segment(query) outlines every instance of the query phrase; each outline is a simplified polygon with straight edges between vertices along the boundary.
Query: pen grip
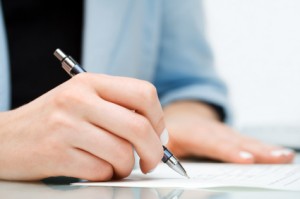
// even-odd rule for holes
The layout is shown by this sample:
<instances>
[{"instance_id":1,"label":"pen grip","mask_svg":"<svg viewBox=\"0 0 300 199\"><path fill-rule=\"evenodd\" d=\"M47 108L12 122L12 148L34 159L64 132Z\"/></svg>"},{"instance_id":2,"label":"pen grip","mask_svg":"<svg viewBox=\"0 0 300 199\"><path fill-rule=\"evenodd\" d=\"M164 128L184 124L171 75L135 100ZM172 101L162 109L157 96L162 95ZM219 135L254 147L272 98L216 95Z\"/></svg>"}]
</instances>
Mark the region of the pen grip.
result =
<instances>
[{"instance_id":1,"label":"pen grip","mask_svg":"<svg viewBox=\"0 0 300 199\"><path fill-rule=\"evenodd\" d=\"M81 73L86 72L83 68L78 65L75 65L70 71L71 76L77 75L77 74Z\"/></svg>"},{"instance_id":2,"label":"pen grip","mask_svg":"<svg viewBox=\"0 0 300 199\"><path fill-rule=\"evenodd\" d=\"M164 145L163 147L164 151L164 155L162 159L162 160L165 164L173 155Z\"/></svg>"}]
</instances>

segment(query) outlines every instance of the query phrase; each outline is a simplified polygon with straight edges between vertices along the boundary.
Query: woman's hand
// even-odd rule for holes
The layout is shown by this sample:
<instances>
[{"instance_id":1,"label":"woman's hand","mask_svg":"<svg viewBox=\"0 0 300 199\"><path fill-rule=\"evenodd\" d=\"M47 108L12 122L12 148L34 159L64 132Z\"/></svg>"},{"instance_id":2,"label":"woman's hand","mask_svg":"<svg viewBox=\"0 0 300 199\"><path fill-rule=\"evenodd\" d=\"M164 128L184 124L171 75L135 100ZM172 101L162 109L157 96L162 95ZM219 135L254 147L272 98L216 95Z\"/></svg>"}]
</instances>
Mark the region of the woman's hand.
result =
<instances>
[{"instance_id":1,"label":"woman's hand","mask_svg":"<svg viewBox=\"0 0 300 199\"><path fill-rule=\"evenodd\" d=\"M122 178L129 175L134 165L133 146L141 158L140 163L142 171L146 173L153 169L161 160L163 153L162 145L159 138L165 127L162 110L154 86L147 82L135 79L95 74L84 73L78 75L26 105L14 110L0 113L0 178L10 180L35 180L53 176L70 176L95 181L103 181L113 178Z\"/></svg>"},{"instance_id":2,"label":"woman's hand","mask_svg":"<svg viewBox=\"0 0 300 199\"><path fill-rule=\"evenodd\" d=\"M237 163L288 163L292 161L294 157L294 153L290 150L266 144L254 139L242 135L236 132L232 129L219 121L217 115L212 108L207 105L191 101L187 101L183 102L176 102L166 107L164 111L165 115L166 124L170 134L168 147L173 153L179 157L206 157L226 162Z\"/></svg>"}]
</instances>

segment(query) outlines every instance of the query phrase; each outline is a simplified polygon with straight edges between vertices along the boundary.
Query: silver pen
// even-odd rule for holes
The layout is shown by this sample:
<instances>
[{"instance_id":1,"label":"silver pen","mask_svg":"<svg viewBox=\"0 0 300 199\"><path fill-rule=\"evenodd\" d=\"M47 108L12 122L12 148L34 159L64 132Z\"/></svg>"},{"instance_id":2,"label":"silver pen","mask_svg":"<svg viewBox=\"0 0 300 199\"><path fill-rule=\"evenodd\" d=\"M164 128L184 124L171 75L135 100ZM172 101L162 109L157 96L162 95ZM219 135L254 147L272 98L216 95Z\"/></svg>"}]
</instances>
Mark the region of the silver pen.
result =
<instances>
[{"instance_id":1,"label":"silver pen","mask_svg":"<svg viewBox=\"0 0 300 199\"><path fill-rule=\"evenodd\" d=\"M72 57L67 55L59 49L56 49L54 53L55 57L57 57L60 62L61 62L62 66L62 67L71 77L80 73L86 72ZM164 155L162 161L165 163L172 169L183 176L189 178L186 171L185 170L176 157L164 146L163 145Z\"/></svg>"}]
</instances>

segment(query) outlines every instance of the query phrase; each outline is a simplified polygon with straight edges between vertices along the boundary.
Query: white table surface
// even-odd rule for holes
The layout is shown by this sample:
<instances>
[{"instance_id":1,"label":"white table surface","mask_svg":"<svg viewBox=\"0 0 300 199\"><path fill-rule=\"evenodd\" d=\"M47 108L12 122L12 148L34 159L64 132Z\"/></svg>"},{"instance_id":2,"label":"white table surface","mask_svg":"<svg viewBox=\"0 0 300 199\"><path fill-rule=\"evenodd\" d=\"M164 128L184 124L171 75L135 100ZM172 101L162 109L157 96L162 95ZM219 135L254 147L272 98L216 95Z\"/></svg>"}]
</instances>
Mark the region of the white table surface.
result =
<instances>
[{"instance_id":1,"label":"white table surface","mask_svg":"<svg viewBox=\"0 0 300 199\"><path fill-rule=\"evenodd\" d=\"M146 199L193 199L232 199L241 198L246 199L251 198L258 199L262 198L264 199L268 198L277 199L287 199L300 198L300 192L278 191L274 190L256 189L223 188L215 189L179 190L181 189L154 189L132 188L123 188L101 187L77 187L66 185L51 185L40 182L14 182L0 181L0 198L11 199L19 198L26 199L56 199L54 198L68 199L137 199L141 198ZM300 163L300 153L296 157L295 164Z\"/></svg>"}]
</instances>

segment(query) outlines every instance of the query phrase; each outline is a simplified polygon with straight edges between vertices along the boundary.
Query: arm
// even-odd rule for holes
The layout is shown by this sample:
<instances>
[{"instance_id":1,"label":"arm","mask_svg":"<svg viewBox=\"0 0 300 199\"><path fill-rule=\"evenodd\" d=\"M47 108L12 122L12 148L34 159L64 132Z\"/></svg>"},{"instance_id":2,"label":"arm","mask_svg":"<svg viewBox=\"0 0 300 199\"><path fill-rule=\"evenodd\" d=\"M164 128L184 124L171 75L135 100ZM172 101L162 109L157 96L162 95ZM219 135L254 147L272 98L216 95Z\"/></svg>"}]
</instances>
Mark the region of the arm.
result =
<instances>
[{"instance_id":1,"label":"arm","mask_svg":"<svg viewBox=\"0 0 300 199\"><path fill-rule=\"evenodd\" d=\"M193 1L183 2L175 0L170 3L165 1L163 5L161 43L159 53L156 74L154 82L157 88L160 99L163 106L175 101L184 100L192 100L206 102L219 106L224 112L226 121L230 121L230 113L227 96L227 89L224 83L218 76L213 65L212 54L205 38L204 27L202 19L201 5L200 1Z\"/></svg>"},{"instance_id":2,"label":"arm","mask_svg":"<svg viewBox=\"0 0 300 199\"><path fill-rule=\"evenodd\" d=\"M157 73L157 77L155 83L157 87L161 101L164 106L165 117L170 136L169 146L177 156L183 157L192 156L204 156L228 162L247 163L279 163L290 162L293 158L293 153L287 150L267 145L250 138L244 137L220 121L214 109L207 105L207 103L221 107L224 112L226 122L230 122L231 116L227 98L227 91L225 86L218 76L213 66L212 57L211 53L205 38L201 1L187 1L183 3L176 0L171 3L165 1L163 9L162 22L161 45Z\"/></svg>"}]
</instances>

